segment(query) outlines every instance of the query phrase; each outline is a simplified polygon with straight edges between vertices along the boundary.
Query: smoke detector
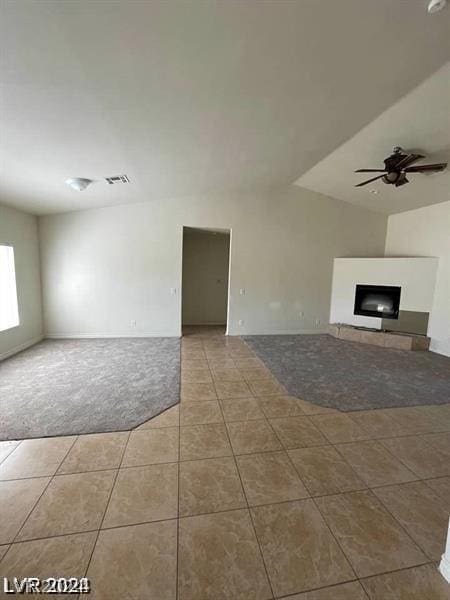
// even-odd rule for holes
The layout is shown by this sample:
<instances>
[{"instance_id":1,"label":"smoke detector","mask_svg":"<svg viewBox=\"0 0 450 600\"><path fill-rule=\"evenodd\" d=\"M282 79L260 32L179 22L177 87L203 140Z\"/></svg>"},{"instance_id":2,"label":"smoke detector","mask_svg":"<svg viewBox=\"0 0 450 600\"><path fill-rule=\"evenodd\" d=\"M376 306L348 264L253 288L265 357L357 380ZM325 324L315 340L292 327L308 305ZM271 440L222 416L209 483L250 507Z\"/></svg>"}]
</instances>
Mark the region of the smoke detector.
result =
<instances>
[{"instance_id":1,"label":"smoke detector","mask_svg":"<svg viewBox=\"0 0 450 600\"><path fill-rule=\"evenodd\" d=\"M433 14L440 11L441 10L446 7L447 1L448 0L430 0L427 10L429 14Z\"/></svg>"},{"instance_id":2,"label":"smoke detector","mask_svg":"<svg viewBox=\"0 0 450 600\"><path fill-rule=\"evenodd\" d=\"M86 189L92 182L92 180L85 178L70 178L65 181L65 183L73 189L77 191L82 191Z\"/></svg>"},{"instance_id":3,"label":"smoke detector","mask_svg":"<svg viewBox=\"0 0 450 600\"><path fill-rule=\"evenodd\" d=\"M126 183L130 183L130 181L129 177L125 174L124 174L122 175L107 177L104 179L108 182L107 183L112 185L121 183L125 184Z\"/></svg>"}]
</instances>

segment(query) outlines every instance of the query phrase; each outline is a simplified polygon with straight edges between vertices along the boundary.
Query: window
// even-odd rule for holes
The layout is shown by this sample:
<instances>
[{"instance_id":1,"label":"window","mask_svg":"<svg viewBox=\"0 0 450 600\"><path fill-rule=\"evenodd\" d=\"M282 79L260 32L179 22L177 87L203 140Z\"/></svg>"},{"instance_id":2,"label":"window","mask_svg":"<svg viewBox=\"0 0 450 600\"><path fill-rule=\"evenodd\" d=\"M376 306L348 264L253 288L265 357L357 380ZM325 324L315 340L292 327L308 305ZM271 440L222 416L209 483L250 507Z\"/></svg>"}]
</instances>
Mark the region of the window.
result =
<instances>
[{"instance_id":1,"label":"window","mask_svg":"<svg viewBox=\"0 0 450 600\"><path fill-rule=\"evenodd\" d=\"M19 325L19 320L16 281L15 271L14 252L13 246L0 244L0 332Z\"/></svg>"}]
</instances>

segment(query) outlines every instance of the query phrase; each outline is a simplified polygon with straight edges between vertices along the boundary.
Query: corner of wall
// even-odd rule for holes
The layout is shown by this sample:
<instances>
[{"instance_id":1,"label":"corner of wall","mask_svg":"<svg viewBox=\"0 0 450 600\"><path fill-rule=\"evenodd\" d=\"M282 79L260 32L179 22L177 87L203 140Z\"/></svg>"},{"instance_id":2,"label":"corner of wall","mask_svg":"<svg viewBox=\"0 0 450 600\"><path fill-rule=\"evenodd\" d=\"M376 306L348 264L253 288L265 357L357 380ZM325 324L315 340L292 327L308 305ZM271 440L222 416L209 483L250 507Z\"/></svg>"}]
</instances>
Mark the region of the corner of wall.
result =
<instances>
[{"instance_id":1,"label":"corner of wall","mask_svg":"<svg viewBox=\"0 0 450 600\"><path fill-rule=\"evenodd\" d=\"M0 240L6 241L13 244L16 263L16 283L18 292L20 324L16 327L0 333L0 359L3 359L36 343L43 338L43 330L41 268L39 249L38 225L36 216L4 205L0 205Z\"/></svg>"}]
</instances>

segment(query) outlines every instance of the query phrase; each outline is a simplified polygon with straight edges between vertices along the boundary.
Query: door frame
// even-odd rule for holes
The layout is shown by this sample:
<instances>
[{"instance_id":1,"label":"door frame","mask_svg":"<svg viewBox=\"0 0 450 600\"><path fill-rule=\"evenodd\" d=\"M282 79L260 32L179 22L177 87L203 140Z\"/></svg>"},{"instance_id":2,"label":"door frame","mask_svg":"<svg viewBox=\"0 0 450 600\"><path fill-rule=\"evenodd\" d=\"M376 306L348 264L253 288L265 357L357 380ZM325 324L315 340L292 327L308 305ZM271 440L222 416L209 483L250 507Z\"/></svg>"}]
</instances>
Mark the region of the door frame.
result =
<instances>
[{"instance_id":1,"label":"door frame","mask_svg":"<svg viewBox=\"0 0 450 600\"><path fill-rule=\"evenodd\" d=\"M206 227L187 225L181 225L181 257L179 281L179 317L180 321L179 334L182 338L183 322L182 310L183 306L183 255L184 237L185 229L193 229L221 233L225 233L229 235L228 267L227 303L225 335L229 335L229 326L231 307L231 267L232 245L232 228Z\"/></svg>"}]
</instances>

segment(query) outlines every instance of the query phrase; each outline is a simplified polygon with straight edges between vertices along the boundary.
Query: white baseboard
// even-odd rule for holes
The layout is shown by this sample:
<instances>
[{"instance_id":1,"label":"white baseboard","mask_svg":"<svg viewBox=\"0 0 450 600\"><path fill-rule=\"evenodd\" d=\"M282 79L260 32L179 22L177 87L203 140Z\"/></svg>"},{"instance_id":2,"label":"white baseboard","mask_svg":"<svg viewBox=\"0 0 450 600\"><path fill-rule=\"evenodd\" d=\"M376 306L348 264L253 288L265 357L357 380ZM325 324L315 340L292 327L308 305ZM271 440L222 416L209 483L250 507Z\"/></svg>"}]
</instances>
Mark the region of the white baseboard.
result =
<instances>
[{"instance_id":1,"label":"white baseboard","mask_svg":"<svg viewBox=\"0 0 450 600\"><path fill-rule=\"evenodd\" d=\"M449 520L448 533L447 535L445 551L442 557L439 567L440 572L446 580L446 581L450 583L450 522Z\"/></svg>"},{"instance_id":2,"label":"white baseboard","mask_svg":"<svg viewBox=\"0 0 450 600\"><path fill-rule=\"evenodd\" d=\"M438 340L434 338L432 338L430 343L430 347L429 350L436 353L446 356L450 356L450 340L449 342Z\"/></svg>"},{"instance_id":3,"label":"white baseboard","mask_svg":"<svg viewBox=\"0 0 450 600\"><path fill-rule=\"evenodd\" d=\"M450 559L446 557L445 553L442 557L439 567L439 570L448 583L450 583Z\"/></svg>"},{"instance_id":4,"label":"white baseboard","mask_svg":"<svg viewBox=\"0 0 450 600\"><path fill-rule=\"evenodd\" d=\"M132 334L116 333L107 333L99 332L97 333L67 333L63 334L49 333L45 333L45 338L52 339L85 339L118 338L138 338L161 337L181 337L180 333L169 332L149 333L136 333ZM226 334L231 336L260 335L276 335L323 334L327 333L327 330L292 330L290 331L282 330L242 331L235 330L226 332ZM217 324L221 325L225 324Z\"/></svg>"},{"instance_id":5,"label":"white baseboard","mask_svg":"<svg viewBox=\"0 0 450 600\"><path fill-rule=\"evenodd\" d=\"M183 326L191 327L200 326L221 326L225 327L226 325L226 323L222 322L207 322L205 323L183 323L182 327Z\"/></svg>"},{"instance_id":6,"label":"white baseboard","mask_svg":"<svg viewBox=\"0 0 450 600\"><path fill-rule=\"evenodd\" d=\"M0 355L0 361L1 361L36 344L44 339L43 335L31 339L1 354Z\"/></svg>"},{"instance_id":7,"label":"white baseboard","mask_svg":"<svg viewBox=\"0 0 450 600\"><path fill-rule=\"evenodd\" d=\"M168 332L150 333L136 333L132 334L116 333L105 333L100 332L96 333L74 333L58 334L48 333L44 336L49 339L83 339L119 338L137 338L160 337L180 337L179 333Z\"/></svg>"},{"instance_id":8,"label":"white baseboard","mask_svg":"<svg viewBox=\"0 0 450 600\"><path fill-rule=\"evenodd\" d=\"M329 333L327 329L319 330L320 329L306 330L273 330L243 331L233 330L228 335L241 336L274 335L316 335Z\"/></svg>"}]
</instances>

